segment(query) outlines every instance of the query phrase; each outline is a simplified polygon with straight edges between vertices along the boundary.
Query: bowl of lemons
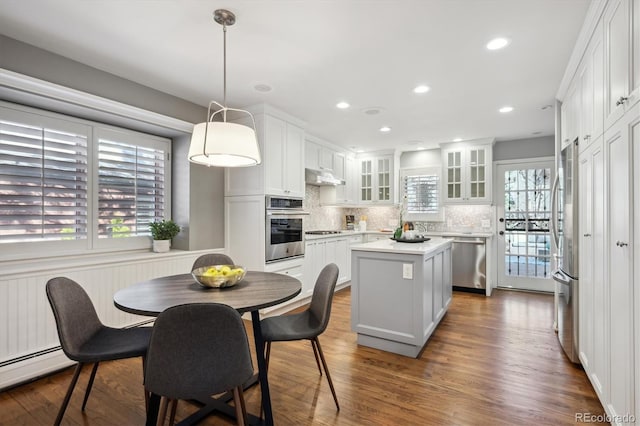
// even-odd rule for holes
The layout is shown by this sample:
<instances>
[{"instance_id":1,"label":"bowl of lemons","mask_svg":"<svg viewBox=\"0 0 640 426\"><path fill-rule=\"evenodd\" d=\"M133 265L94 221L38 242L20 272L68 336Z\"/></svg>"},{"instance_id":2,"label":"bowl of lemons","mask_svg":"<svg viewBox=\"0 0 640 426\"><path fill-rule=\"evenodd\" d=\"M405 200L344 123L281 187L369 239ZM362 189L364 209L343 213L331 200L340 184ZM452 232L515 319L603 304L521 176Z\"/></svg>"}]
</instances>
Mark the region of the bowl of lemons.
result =
<instances>
[{"instance_id":1,"label":"bowl of lemons","mask_svg":"<svg viewBox=\"0 0 640 426\"><path fill-rule=\"evenodd\" d=\"M244 278L246 273L245 269L241 266L237 265L213 265L209 266L201 267L192 271L192 275L197 282L204 287L211 288L222 288L234 286Z\"/></svg>"}]
</instances>

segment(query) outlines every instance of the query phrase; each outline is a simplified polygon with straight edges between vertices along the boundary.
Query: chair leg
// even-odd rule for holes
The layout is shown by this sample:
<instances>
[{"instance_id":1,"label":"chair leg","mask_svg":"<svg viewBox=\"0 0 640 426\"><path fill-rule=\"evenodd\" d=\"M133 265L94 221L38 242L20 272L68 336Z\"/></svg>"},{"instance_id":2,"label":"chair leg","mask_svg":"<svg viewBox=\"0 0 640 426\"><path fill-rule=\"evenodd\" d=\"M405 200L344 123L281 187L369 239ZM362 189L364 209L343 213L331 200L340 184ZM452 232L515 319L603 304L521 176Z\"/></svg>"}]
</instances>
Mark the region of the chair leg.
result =
<instances>
[{"instance_id":1,"label":"chair leg","mask_svg":"<svg viewBox=\"0 0 640 426\"><path fill-rule=\"evenodd\" d=\"M172 399L172 404L170 414L169 425L172 426L173 426L175 422L175 418L177 409L178 399L174 399L173 401Z\"/></svg>"},{"instance_id":2,"label":"chair leg","mask_svg":"<svg viewBox=\"0 0 640 426\"><path fill-rule=\"evenodd\" d=\"M78 363L74 372L74 374L70 383L66 394L55 421L54 426L59 426L63 417L76 384L78 380L80 374L85 364L83 363Z\"/></svg>"},{"instance_id":3,"label":"chair leg","mask_svg":"<svg viewBox=\"0 0 640 426\"><path fill-rule=\"evenodd\" d=\"M85 411L86 404L88 400L97 371L99 364L99 362L95 362L93 367L87 387L83 401L82 407L81 411Z\"/></svg>"},{"instance_id":4,"label":"chair leg","mask_svg":"<svg viewBox=\"0 0 640 426\"><path fill-rule=\"evenodd\" d=\"M238 386L233 389L234 403L236 409L236 413L237 421L238 425L243 426L246 424L247 418L246 408L244 398L242 386Z\"/></svg>"},{"instance_id":5,"label":"chair leg","mask_svg":"<svg viewBox=\"0 0 640 426\"><path fill-rule=\"evenodd\" d=\"M311 340L311 344L313 349L314 355L319 372L322 377L322 370L320 365L320 361L318 355L318 353L315 342L312 338Z\"/></svg>"},{"instance_id":6,"label":"chair leg","mask_svg":"<svg viewBox=\"0 0 640 426\"><path fill-rule=\"evenodd\" d=\"M267 341L266 343L265 341L265 368L268 373L269 360L270 360L271 345L271 341ZM264 412L263 406L262 403L262 397L260 406L261 408L260 414L260 418L262 419Z\"/></svg>"},{"instance_id":7,"label":"chair leg","mask_svg":"<svg viewBox=\"0 0 640 426\"><path fill-rule=\"evenodd\" d=\"M319 341L320 340L316 337L314 340L318 350L322 363L323 367L325 371L328 382L334 399L338 412L340 409L337 397L335 391L325 359Z\"/></svg>"},{"instance_id":8,"label":"chair leg","mask_svg":"<svg viewBox=\"0 0 640 426\"><path fill-rule=\"evenodd\" d=\"M159 413L156 424L156 426L163 426L166 415L167 408L169 400L169 399L170 398L162 396L161 399Z\"/></svg>"},{"instance_id":9,"label":"chair leg","mask_svg":"<svg viewBox=\"0 0 640 426\"><path fill-rule=\"evenodd\" d=\"M269 362L270 358L271 345L271 341L267 341L265 347L265 366L268 371Z\"/></svg>"},{"instance_id":10,"label":"chair leg","mask_svg":"<svg viewBox=\"0 0 640 426\"><path fill-rule=\"evenodd\" d=\"M158 394L150 393L149 398L149 406L147 412L147 416L145 426L155 426L157 422L158 417L158 413L160 406L161 398Z\"/></svg>"},{"instance_id":11,"label":"chair leg","mask_svg":"<svg viewBox=\"0 0 640 426\"><path fill-rule=\"evenodd\" d=\"M145 406L145 412L148 412L149 407L149 403L150 393L146 388L144 388ZM143 379L143 384L146 370L146 356L142 355L144 356L141 357L142 361L143 375L142 373Z\"/></svg>"}]
</instances>

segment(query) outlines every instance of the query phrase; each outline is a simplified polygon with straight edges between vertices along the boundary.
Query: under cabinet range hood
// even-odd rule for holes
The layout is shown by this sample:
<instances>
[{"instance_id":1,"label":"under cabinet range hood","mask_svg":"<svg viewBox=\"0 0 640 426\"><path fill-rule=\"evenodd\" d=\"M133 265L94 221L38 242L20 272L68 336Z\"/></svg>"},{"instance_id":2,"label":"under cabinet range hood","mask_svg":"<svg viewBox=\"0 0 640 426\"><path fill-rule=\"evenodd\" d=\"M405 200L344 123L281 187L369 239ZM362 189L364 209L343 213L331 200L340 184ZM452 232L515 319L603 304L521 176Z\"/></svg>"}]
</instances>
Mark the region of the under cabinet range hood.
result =
<instances>
[{"instance_id":1,"label":"under cabinet range hood","mask_svg":"<svg viewBox=\"0 0 640 426\"><path fill-rule=\"evenodd\" d=\"M319 186L331 186L344 185L345 181L334 176L330 172L326 171L317 170L306 168L305 171L305 181L307 184Z\"/></svg>"}]
</instances>

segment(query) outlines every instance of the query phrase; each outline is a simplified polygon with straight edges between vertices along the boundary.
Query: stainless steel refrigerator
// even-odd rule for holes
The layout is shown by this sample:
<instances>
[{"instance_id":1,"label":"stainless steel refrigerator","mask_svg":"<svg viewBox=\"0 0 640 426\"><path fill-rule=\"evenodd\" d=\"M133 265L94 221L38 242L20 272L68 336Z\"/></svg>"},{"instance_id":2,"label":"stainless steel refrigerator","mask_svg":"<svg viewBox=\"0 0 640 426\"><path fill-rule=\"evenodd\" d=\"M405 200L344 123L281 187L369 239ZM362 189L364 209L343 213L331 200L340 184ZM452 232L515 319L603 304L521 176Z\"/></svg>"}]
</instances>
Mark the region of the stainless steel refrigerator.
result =
<instances>
[{"instance_id":1,"label":"stainless steel refrigerator","mask_svg":"<svg viewBox=\"0 0 640 426\"><path fill-rule=\"evenodd\" d=\"M561 150L560 162L554 187L552 213L553 217L552 224L553 235L558 249L558 269L553 272L552 277L558 284L558 338L568 358L575 363L579 363L578 350L578 331L579 327L578 304L579 281L578 272L578 244L579 240L578 231L578 141L576 140Z\"/></svg>"}]
</instances>

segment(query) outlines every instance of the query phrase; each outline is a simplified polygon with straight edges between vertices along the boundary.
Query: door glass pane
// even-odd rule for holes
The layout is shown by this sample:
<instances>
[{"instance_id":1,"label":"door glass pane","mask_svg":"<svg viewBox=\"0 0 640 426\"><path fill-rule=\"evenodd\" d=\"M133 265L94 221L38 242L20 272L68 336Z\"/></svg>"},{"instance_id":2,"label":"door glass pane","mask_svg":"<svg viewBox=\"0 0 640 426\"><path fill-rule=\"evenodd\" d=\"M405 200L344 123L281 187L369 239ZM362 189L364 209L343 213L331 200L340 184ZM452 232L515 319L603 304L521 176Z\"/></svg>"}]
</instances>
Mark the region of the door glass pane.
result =
<instances>
[{"instance_id":1,"label":"door glass pane","mask_svg":"<svg viewBox=\"0 0 640 426\"><path fill-rule=\"evenodd\" d=\"M477 161L479 165L485 165L485 153L484 149L481 149L477 151Z\"/></svg>"},{"instance_id":2,"label":"door glass pane","mask_svg":"<svg viewBox=\"0 0 640 426\"><path fill-rule=\"evenodd\" d=\"M476 182L478 179L478 171L476 166L472 166L470 169L471 173L470 180L472 182Z\"/></svg>"},{"instance_id":3,"label":"door glass pane","mask_svg":"<svg viewBox=\"0 0 640 426\"><path fill-rule=\"evenodd\" d=\"M550 184L550 169L524 169L506 171L504 176L505 182L505 275L535 278L549 278L550 272L550 239L549 230L551 189ZM484 192L484 183L478 187L478 192Z\"/></svg>"}]
</instances>

